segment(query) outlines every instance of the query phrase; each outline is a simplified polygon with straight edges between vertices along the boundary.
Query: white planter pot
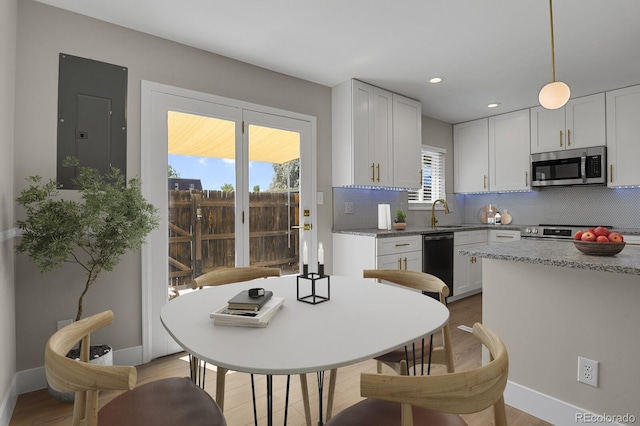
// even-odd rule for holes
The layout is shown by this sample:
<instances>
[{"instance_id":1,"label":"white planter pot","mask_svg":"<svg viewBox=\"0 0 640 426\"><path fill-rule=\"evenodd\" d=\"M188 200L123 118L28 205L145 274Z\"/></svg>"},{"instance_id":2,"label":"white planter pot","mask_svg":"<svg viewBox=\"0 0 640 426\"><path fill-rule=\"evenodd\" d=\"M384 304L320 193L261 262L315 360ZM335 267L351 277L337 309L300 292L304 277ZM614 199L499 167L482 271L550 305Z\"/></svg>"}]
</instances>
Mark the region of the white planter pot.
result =
<instances>
[{"instance_id":1,"label":"white planter pot","mask_svg":"<svg viewBox=\"0 0 640 426\"><path fill-rule=\"evenodd\" d=\"M89 363L101 365L113 365L113 351L111 347L107 345L91 345L91 354L97 353L90 359ZM47 385L49 393L53 398L61 402L74 402L75 396L75 392L62 392L54 389L49 385ZM75 350L77 355L77 349L72 351L66 356L73 358L73 353ZM74 358L78 359L77 356Z\"/></svg>"}]
</instances>

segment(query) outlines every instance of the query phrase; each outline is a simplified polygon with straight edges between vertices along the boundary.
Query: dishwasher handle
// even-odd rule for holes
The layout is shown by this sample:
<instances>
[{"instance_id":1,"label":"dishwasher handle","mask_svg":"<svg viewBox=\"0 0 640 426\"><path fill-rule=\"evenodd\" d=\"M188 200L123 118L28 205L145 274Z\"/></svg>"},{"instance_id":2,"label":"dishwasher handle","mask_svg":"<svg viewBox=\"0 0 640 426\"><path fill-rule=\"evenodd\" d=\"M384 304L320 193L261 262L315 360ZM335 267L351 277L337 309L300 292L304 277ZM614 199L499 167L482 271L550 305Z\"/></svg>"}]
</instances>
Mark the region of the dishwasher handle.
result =
<instances>
[{"instance_id":1,"label":"dishwasher handle","mask_svg":"<svg viewBox=\"0 0 640 426\"><path fill-rule=\"evenodd\" d=\"M445 233L447 234L423 235L423 240L426 241L435 241L452 239L454 238L453 233Z\"/></svg>"}]
</instances>

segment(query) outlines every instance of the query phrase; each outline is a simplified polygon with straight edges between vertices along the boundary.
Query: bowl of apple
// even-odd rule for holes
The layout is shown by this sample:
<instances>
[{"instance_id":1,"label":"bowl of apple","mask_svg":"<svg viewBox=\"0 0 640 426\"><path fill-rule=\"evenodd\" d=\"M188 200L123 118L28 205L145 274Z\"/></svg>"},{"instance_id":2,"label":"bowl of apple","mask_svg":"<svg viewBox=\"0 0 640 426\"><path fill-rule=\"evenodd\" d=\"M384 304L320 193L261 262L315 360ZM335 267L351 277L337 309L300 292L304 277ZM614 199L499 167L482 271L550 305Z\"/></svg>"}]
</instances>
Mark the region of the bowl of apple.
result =
<instances>
[{"instance_id":1,"label":"bowl of apple","mask_svg":"<svg viewBox=\"0 0 640 426\"><path fill-rule=\"evenodd\" d=\"M596 228L589 228L588 230L576 232L573 238L575 247L584 254L598 256L612 256L618 254L625 247L625 243L623 235L617 232L613 232L604 227L600 226Z\"/></svg>"}]
</instances>

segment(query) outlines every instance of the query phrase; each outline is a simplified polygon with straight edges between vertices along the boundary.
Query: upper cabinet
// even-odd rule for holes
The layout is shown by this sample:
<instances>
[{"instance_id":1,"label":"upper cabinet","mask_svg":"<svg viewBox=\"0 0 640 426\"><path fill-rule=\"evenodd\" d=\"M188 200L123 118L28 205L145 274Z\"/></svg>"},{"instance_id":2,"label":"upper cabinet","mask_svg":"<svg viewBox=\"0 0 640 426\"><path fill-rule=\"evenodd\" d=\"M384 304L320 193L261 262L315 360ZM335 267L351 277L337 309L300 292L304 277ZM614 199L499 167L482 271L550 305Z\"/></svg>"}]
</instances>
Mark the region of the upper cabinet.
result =
<instances>
[{"instance_id":1,"label":"upper cabinet","mask_svg":"<svg viewBox=\"0 0 640 426\"><path fill-rule=\"evenodd\" d=\"M640 145L639 141L640 129L640 85L607 92L606 96L607 114L606 112L607 135L608 186L635 186L640 185L640 169L637 164L640 157Z\"/></svg>"},{"instance_id":2,"label":"upper cabinet","mask_svg":"<svg viewBox=\"0 0 640 426\"><path fill-rule=\"evenodd\" d=\"M360 185L389 187L418 188L420 184L421 120L421 103L356 80L350 80L332 88L332 174L333 186Z\"/></svg>"},{"instance_id":3,"label":"upper cabinet","mask_svg":"<svg viewBox=\"0 0 640 426\"><path fill-rule=\"evenodd\" d=\"M454 189L455 193L486 192L489 190L488 183L488 118L484 118L477 120L453 125L454 158Z\"/></svg>"},{"instance_id":4,"label":"upper cabinet","mask_svg":"<svg viewBox=\"0 0 640 426\"><path fill-rule=\"evenodd\" d=\"M397 94L393 94L393 186L403 188L420 188L422 179L421 170L421 151L422 137L421 124L422 122L421 103Z\"/></svg>"},{"instance_id":5,"label":"upper cabinet","mask_svg":"<svg viewBox=\"0 0 640 426\"><path fill-rule=\"evenodd\" d=\"M606 145L605 116L605 93L600 93L592 95L569 100L565 106L556 110L549 110L539 106L530 109L531 131L531 153L536 153L562 150L567 149L588 147Z\"/></svg>"},{"instance_id":6,"label":"upper cabinet","mask_svg":"<svg viewBox=\"0 0 640 426\"><path fill-rule=\"evenodd\" d=\"M458 193L475 193L493 191L517 191L530 189L529 172L530 136L529 109L514 112L454 125L454 190Z\"/></svg>"},{"instance_id":7,"label":"upper cabinet","mask_svg":"<svg viewBox=\"0 0 640 426\"><path fill-rule=\"evenodd\" d=\"M530 132L529 109L497 116L489 117L488 121L489 131L489 191L513 191L530 189L529 169L530 145Z\"/></svg>"}]
</instances>

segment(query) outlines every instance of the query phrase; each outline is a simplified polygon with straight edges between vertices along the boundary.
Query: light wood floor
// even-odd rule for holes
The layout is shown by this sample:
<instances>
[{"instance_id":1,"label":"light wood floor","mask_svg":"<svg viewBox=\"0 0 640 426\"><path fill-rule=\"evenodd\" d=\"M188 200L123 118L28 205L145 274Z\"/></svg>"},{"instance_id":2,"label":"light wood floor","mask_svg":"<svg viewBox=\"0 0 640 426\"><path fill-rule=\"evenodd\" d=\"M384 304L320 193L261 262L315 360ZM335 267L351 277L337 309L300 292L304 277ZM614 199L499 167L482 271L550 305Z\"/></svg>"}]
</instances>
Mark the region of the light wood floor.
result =
<instances>
[{"instance_id":1,"label":"light wood floor","mask_svg":"<svg viewBox=\"0 0 640 426\"><path fill-rule=\"evenodd\" d=\"M471 326L482 319L481 306L481 294L450 303L451 316L450 323L455 359L456 371L462 371L479 366L481 362L481 347L470 333L457 329L459 325ZM69 425L71 420L72 405L58 402L51 398L45 389L18 396L19 397L9 426L28 425ZM248 426L253 424L253 412L251 398L250 375L232 372L226 377L226 389L225 416L229 426ZM376 372L376 363L371 360L351 366L339 369L333 410L334 414L360 400L359 389L359 376L361 372ZM188 363L183 353L164 357L138 367L138 384L143 383L163 377L188 375ZM293 376L291 381L287 424L296 426L305 424L298 376ZM284 402L286 387L286 378L277 376L274 380L274 424L282 424L284 415ZM509 424L513 426L541 426L550 424L508 406L507 413ZM263 376L255 376L259 423L265 426L266 394L266 384ZM308 375L313 425L318 423L318 396L316 374ZM471 426L481 426L493 424L491 408L481 413L463 416ZM206 390L213 394L215 390L215 373L209 369L206 376ZM102 392L100 399L101 406L116 396L117 392ZM435 374L443 372L436 367ZM328 386L328 373L325 382ZM326 391L324 406L326 408Z\"/></svg>"}]
</instances>

